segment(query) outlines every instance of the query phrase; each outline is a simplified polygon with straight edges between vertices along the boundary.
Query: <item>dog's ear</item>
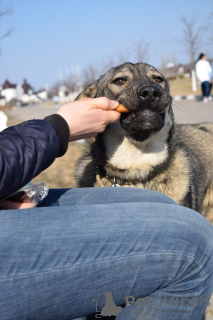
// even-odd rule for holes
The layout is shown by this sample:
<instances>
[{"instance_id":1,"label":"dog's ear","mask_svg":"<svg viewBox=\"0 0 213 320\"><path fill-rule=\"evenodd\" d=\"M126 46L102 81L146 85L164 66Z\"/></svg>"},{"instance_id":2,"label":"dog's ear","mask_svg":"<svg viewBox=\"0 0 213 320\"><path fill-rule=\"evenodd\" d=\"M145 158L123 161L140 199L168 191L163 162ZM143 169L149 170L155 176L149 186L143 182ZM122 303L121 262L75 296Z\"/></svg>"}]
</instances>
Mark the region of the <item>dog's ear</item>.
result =
<instances>
[{"instance_id":1,"label":"dog's ear","mask_svg":"<svg viewBox=\"0 0 213 320\"><path fill-rule=\"evenodd\" d=\"M81 100L85 100L87 98L95 98L97 93L98 87L98 83L96 82L94 83L93 84L89 86L77 96L75 100L77 101Z\"/></svg>"}]
</instances>

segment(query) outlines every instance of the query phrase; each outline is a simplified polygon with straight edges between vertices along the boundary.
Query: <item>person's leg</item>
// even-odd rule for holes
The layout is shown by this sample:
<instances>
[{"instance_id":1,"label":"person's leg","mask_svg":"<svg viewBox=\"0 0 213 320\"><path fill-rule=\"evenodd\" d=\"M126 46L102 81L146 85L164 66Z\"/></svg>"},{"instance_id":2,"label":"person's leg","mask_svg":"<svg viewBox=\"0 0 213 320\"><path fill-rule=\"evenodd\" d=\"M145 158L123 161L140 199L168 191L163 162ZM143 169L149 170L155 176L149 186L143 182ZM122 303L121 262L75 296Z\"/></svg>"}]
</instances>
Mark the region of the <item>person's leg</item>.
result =
<instances>
[{"instance_id":1,"label":"person's leg","mask_svg":"<svg viewBox=\"0 0 213 320\"><path fill-rule=\"evenodd\" d=\"M207 80L206 82L206 96L209 98L211 90L211 85Z\"/></svg>"},{"instance_id":2,"label":"person's leg","mask_svg":"<svg viewBox=\"0 0 213 320\"><path fill-rule=\"evenodd\" d=\"M100 303L108 292L112 294L113 301L118 305L130 304L119 313L117 319L150 319L154 320L181 319L199 320L202 315L212 292L213 254L213 226L196 212L179 206L166 196L154 192L136 189L122 188L92 188L66 191L58 200L63 206L37 208L27 210L1 211L0 216L1 261L0 268L0 303L1 319L40 319L70 319L96 312L96 302L100 312ZM73 204L67 205L67 201L73 201Z\"/></svg>"},{"instance_id":3,"label":"person's leg","mask_svg":"<svg viewBox=\"0 0 213 320\"><path fill-rule=\"evenodd\" d=\"M63 189L50 189L47 197L40 203L39 207L60 206L82 205L93 204L121 203L138 202L143 202L176 204L174 200L163 194L159 192L136 188L128 188L118 187L116 188L85 188Z\"/></svg>"},{"instance_id":4,"label":"person's leg","mask_svg":"<svg viewBox=\"0 0 213 320\"><path fill-rule=\"evenodd\" d=\"M202 88L203 96L204 98L208 98L210 93L210 85L208 81L204 81L203 83L202 81Z\"/></svg>"},{"instance_id":5,"label":"person's leg","mask_svg":"<svg viewBox=\"0 0 213 320\"><path fill-rule=\"evenodd\" d=\"M211 91L212 89L212 83L210 83L209 88L209 101L212 101Z\"/></svg>"},{"instance_id":6,"label":"person's leg","mask_svg":"<svg viewBox=\"0 0 213 320\"><path fill-rule=\"evenodd\" d=\"M205 84L203 81L201 84L201 88L203 99L205 96Z\"/></svg>"}]
</instances>

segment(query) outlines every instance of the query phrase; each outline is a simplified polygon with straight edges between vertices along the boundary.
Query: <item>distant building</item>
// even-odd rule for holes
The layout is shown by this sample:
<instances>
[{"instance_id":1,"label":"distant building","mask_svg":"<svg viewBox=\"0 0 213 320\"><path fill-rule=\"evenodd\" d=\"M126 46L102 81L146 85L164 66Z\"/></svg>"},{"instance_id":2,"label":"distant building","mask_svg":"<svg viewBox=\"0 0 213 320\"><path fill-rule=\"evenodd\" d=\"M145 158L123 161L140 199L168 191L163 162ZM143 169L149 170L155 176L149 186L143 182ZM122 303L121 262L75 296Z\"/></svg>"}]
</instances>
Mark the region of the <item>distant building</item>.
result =
<instances>
[{"instance_id":1,"label":"distant building","mask_svg":"<svg viewBox=\"0 0 213 320\"><path fill-rule=\"evenodd\" d=\"M40 90L36 92L33 93L41 100L44 101L48 100L48 93L46 89L41 89L43 90Z\"/></svg>"},{"instance_id":2,"label":"distant building","mask_svg":"<svg viewBox=\"0 0 213 320\"><path fill-rule=\"evenodd\" d=\"M72 101L76 100L75 99L80 93L83 89L83 87L79 87L77 90L69 92L71 91L64 85L63 85L59 87L58 92L57 98L59 103L66 103Z\"/></svg>"},{"instance_id":3,"label":"distant building","mask_svg":"<svg viewBox=\"0 0 213 320\"><path fill-rule=\"evenodd\" d=\"M28 83L26 79L24 79L24 81L22 85L23 91L23 93L28 95L32 95L33 91L33 87Z\"/></svg>"},{"instance_id":4,"label":"distant building","mask_svg":"<svg viewBox=\"0 0 213 320\"><path fill-rule=\"evenodd\" d=\"M2 85L2 89L0 93L2 97L6 98L5 99L5 103L9 103L12 99L16 99L17 97L17 84L12 84L9 80L5 80L4 84Z\"/></svg>"},{"instance_id":5,"label":"distant building","mask_svg":"<svg viewBox=\"0 0 213 320\"><path fill-rule=\"evenodd\" d=\"M48 92L44 89L40 90L36 92L33 91L33 87L28 83L26 79L25 78L22 85L16 84L12 84L9 80L5 80L4 84L0 87L0 105L3 106L12 102L17 104L22 104L35 103L41 101L46 101L48 98Z\"/></svg>"},{"instance_id":6,"label":"distant building","mask_svg":"<svg viewBox=\"0 0 213 320\"><path fill-rule=\"evenodd\" d=\"M8 118L6 114L2 111L0 111L0 131L2 131L7 128L7 124Z\"/></svg>"},{"instance_id":7,"label":"distant building","mask_svg":"<svg viewBox=\"0 0 213 320\"><path fill-rule=\"evenodd\" d=\"M5 97L0 94L0 106L5 106L6 105L6 101Z\"/></svg>"}]
</instances>

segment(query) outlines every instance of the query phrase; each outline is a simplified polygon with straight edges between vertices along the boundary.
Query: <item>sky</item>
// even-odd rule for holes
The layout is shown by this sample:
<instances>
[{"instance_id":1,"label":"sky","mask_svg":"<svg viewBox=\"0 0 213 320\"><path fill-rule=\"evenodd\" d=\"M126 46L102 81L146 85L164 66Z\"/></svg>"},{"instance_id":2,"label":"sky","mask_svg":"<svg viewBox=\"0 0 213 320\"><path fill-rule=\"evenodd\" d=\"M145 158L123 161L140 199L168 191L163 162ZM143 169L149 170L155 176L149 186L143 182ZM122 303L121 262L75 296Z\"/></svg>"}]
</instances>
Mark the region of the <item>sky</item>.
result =
<instances>
[{"instance_id":1,"label":"sky","mask_svg":"<svg viewBox=\"0 0 213 320\"><path fill-rule=\"evenodd\" d=\"M62 81L76 70L75 74L83 76L83 70L90 65L98 66L108 59L113 58L116 64L122 54L131 62L135 62L130 49L136 47L136 43L141 43L148 47L148 53L147 62L158 68L162 65L162 59L175 59L178 64L187 63L189 60L184 48L180 43L183 31L183 25L180 18L184 16L189 19L193 18L197 20L197 26L204 24L207 18L213 10L213 0L105 0L0 0L0 10L11 6L13 12L11 16L0 18L0 35L12 27L13 33L0 41L1 50L0 57L0 86L7 78L10 82L22 84L25 78L37 90L48 86L49 88L59 81ZM201 52L206 52L213 57L213 44L200 48Z\"/></svg>"}]
</instances>

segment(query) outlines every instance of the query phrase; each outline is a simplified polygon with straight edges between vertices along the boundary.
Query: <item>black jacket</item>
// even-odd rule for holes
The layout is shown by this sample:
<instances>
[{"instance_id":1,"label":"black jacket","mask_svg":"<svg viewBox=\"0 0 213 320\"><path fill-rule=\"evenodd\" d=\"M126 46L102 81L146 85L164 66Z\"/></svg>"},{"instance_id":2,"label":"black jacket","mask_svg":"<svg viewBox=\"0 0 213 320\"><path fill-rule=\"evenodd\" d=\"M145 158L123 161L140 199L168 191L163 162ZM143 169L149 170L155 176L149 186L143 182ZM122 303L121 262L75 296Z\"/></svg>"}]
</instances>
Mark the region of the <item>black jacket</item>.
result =
<instances>
[{"instance_id":1,"label":"black jacket","mask_svg":"<svg viewBox=\"0 0 213 320\"><path fill-rule=\"evenodd\" d=\"M52 164L56 157L62 156L67 151L69 136L69 128L67 122L59 115L57 114L47 117L43 120L33 120L27 121L15 126L10 127L1 132L0 133L0 200L16 191L28 183L32 179Z\"/></svg>"}]
</instances>

